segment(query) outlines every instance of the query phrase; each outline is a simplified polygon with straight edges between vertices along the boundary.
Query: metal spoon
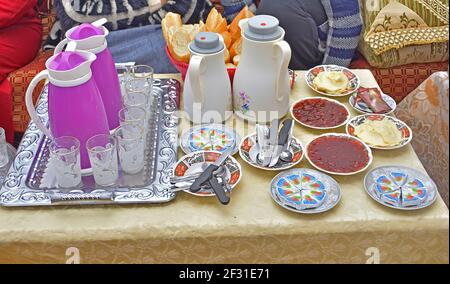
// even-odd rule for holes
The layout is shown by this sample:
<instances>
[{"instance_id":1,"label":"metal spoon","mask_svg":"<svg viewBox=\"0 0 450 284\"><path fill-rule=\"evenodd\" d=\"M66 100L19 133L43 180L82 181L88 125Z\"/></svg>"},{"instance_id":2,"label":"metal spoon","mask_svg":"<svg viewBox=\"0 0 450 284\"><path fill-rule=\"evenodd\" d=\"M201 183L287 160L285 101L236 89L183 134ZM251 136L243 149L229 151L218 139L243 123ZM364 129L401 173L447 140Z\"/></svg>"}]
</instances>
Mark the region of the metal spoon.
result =
<instances>
[{"instance_id":1,"label":"metal spoon","mask_svg":"<svg viewBox=\"0 0 450 284\"><path fill-rule=\"evenodd\" d=\"M286 163L291 163L293 160L293 153L290 148L284 151L280 154L280 160Z\"/></svg>"},{"instance_id":2,"label":"metal spoon","mask_svg":"<svg viewBox=\"0 0 450 284\"><path fill-rule=\"evenodd\" d=\"M259 125L258 136L259 151L260 151L256 158L256 160L257 164L264 167L268 165L269 164L271 159L270 146L268 143L269 135L270 135L270 131L268 127Z\"/></svg>"},{"instance_id":3,"label":"metal spoon","mask_svg":"<svg viewBox=\"0 0 450 284\"><path fill-rule=\"evenodd\" d=\"M286 163L291 163L293 160L293 152L291 149L292 138L293 128L293 121L291 120L286 120L285 123L290 123L290 129L287 143L283 151L280 155L280 160Z\"/></svg>"}]
</instances>

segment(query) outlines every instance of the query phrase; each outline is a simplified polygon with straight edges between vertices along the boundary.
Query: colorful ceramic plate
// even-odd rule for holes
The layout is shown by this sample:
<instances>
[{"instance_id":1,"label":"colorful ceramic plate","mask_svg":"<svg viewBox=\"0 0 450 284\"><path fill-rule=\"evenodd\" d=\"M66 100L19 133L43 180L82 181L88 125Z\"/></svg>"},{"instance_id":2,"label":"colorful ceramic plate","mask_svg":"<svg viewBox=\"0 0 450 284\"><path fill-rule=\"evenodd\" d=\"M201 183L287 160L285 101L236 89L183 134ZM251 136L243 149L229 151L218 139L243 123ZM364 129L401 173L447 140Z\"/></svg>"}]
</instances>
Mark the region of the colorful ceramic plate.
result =
<instances>
[{"instance_id":1,"label":"colorful ceramic plate","mask_svg":"<svg viewBox=\"0 0 450 284\"><path fill-rule=\"evenodd\" d=\"M307 144L306 149L306 156L309 162L316 168L324 172L335 175L353 175L364 171L371 165L373 158L372 151L364 142L359 139L349 135L332 133L319 136Z\"/></svg>"},{"instance_id":2,"label":"colorful ceramic plate","mask_svg":"<svg viewBox=\"0 0 450 284\"><path fill-rule=\"evenodd\" d=\"M350 119L350 112L344 104L332 99L316 97L311 97L309 98L305 98L298 101L291 106L291 116L300 124L306 127L323 130L337 128L346 124Z\"/></svg>"},{"instance_id":3,"label":"colorful ceramic plate","mask_svg":"<svg viewBox=\"0 0 450 284\"><path fill-rule=\"evenodd\" d=\"M310 214L321 213L332 209L340 200L341 196L339 184L331 177L318 171L310 169L301 169L300 168L286 171L279 174L272 180L270 191L272 197L277 204L288 210L299 213Z\"/></svg>"},{"instance_id":4,"label":"colorful ceramic plate","mask_svg":"<svg viewBox=\"0 0 450 284\"><path fill-rule=\"evenodd\" d=\"M318 93L326 96L337 97L341 97L349 95L355 92L360 86L360 80L358 76L349 69L344 67L333 65L321 65L313 68L309 70L306 74L305 79L308 86L313 90ZM342 72L346 75L349 80L348 86L346 90L340 93L334 94L324 92L319 90L314 86L313 82L317 75L325 71L338 71Z\"/></svg>"},{"instance_id":5,"label":"colorful ceramic plate","mask_svg":"<svg viewBox=\"0 0 450 284\"><path fill-rule=\"evenodd\" d=\"M304 149L302 144L296 137L292 137L290 150L291 150L293 154L293 158L292 162L288 163L280 161L273 167L264 167L259 165L254 161L252 160L250 152L252 148L255 144L256 138L256 132L244 138L241 143L239 147L239 152L241 157L245 162L254 167L260 169L271 171L276 171L285 170L290 168L298 164L303 159L304 153Z\"/></svg>"},{"instance_id":6,"label":"colorful ceramic plate","mask_svg":"<svg viewBox=\"0 0 450 284\"><path fill-rule=\"evenodd\" d=\"M375 200L381 204L391 208L403 210L418 210L429 206L435 202L437 198L437 188L433 180L425 174L411 168L400 166L383 166L371 170L366 176L364 180L365 191Z\"/></svg>"},{"instance_id":7,"label":"colorful ceramic plate","mask_svg":"<svg viewBox=\"0 0 450 284\"><path fill-rule=\"evenodd\" d=\"M356 137L355 132L355 127L364 123L368 120L372 120L373 121L378 120L382 120L386 118L393 122L397 127L397 129L401 132L402 138L401 142L396 145L392 146L380 146L372 145L368 142L364 141L368 146L374 149L389 150L401 148L405 146L411 142L413 137L412 130L407 124L400 120L396 118L389 116L378 114L365 114L367 115L362 115L355 117L348 122L346 127L346 131L350 136Z\"/></svg>"},{"instance_id":8,"label":"colorful ceramic plate","mask_svg":"<svg viewBox=\"0 0 450 284\"><path fill-rule=\"evenodd\" d=\"M362 101L357 102L356 98L357 94L358 93L356 93L349 97L349 103L352 107L354 109L359 113L364 114L373 114L373 111ZM391 113L395 111L397 105L394 99L388 95L387 95L383 93L381 95L383 99L391 109L391 111L384 113L382 113L386 115Z\"/></svg>"},{"instance_id":9,"label":"colorful ceramic plate","mask_svg":"<svg viewBox=\"0 0 450 284\"><path fill-rule=\"evenodd\" d=\"M199 151L212 151L223 152L230 148L235 148L233 154L237 153L241 137L235 130L222 124L209 124L207 125L201 125L193 127L184 133L181 140L181 149L187 154Z\"/></svg>"},{"instance_id":10,"label":"colorful ceramic plate","mask_svg":"<svg viewBox=\"0 0 450 284\"><path fill-rule=\"evenodd\" d=\"M200 151L191 153L181 158L179 162L176 164L173 172L173 176L181 177L202 172L209 164L213 163L220 157L221 153L216 151ZM242 172L240 164L234 158L230 156L224 163L223 165L226 169L224 177L228 182L231 189L234 189L239 182L242 176ZM193 193L188 190L185 192L198 196L215 196L212 189L206 188L197 193Z\"/></svg>"}]
</instances>

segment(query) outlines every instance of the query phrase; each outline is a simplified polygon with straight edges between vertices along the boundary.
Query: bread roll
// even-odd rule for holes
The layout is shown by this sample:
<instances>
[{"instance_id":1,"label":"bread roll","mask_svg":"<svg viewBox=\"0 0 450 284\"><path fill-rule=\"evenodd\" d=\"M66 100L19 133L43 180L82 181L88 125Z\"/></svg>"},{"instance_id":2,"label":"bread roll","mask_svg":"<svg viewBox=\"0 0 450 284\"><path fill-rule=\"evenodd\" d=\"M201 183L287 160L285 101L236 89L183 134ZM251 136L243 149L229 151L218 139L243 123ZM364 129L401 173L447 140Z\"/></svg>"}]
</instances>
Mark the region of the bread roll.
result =
<instances>
[{"instance_id":1,"label":"bread roll","mask_svg":"<svg viewBox=\"0 0 450 284\"><path fill-rule=\"evenodd\" d=\"M231 47L232 41L231 34L227 31L226 31L222 33L221 34L224 40L224 42L227 48L230 49Z\"/></svg>"},{"instance_id":2,"label":"bread roll","mask_svg":"<svg viewBox=\"0 0 450 284\"><path fill-rule=\"evenodd\" d=\"M161 21L163 35L165 39L166 43L168 43L170 42L169 37L169 30L172 26L173 27L177 28L182 26L182 20L180 15L175 13L170 12L166 14L166 15L162 21L162 23Z\"/></svg>"},{"instance_id":3,"label":"bread roll","mask_svg":"<svg viewBox=\"0 0 450 284\"><path fill-rule=\"evenodd\" d=\"M241 11L234 19L230 25L229 30L232 34L235 33L240 33L240 29L239 24L240 20L247 18L248 8L246 5Z\"/></svg>"},{"instance_id":4,"label":"bread roll","mask_svg":"<svg viewBox=\"0 0 450 284\"><path fill-rule=\"evenodd\" d=\"M206 27L207 31L214 32L215 28L219 25L222 18L221 16L216 9L217 8L213 8L210 12L207 18L206 23Z\"/></svg>"},{"instance_id":5,"label":"bread roll","mask_svg":"<svg viewBox=\"0 0 450 284\"><path fill-rule=\"evenodd\" d=\"M242 50L242 40L241 38L237 40L237 41L233 43L231 48L230 50L230 54L233 58L234 57L237 55L241 54Z\"/></svg>"},{"instance_id":6,"label":"bread roll","mask_svg":"<svg viewBox=\"0 0 450 284\"><path fill-rule=\"evenodd\" d=\"M238 66L240 61L240 55L237 55L233 57L233 61L234 65Z\"/></svg>"},{"instance_id":7,"label":"bread roll","mask_svg":"<svg viewBox=\"0 0 450 284\"><path fill-rule=\"evenodd\" d=\"M220 34L226 32L228 27L227 24L227 22L225 18L222 18L220 15L221 19L218 22L218 23L214 29L213 32Z\"/></svg>"},{"instance_id":8,"label":"bread roll","mask_svg":"<svg viewBox=\"0 0 450 284\"><path fill-rule=\"evenodd\" d=\"M226 48L225 47L224 56L224 62L226 63L230 63L231 61L230 53L228 49Z\"/></svg>"},{"instance_id":9,"label":"bread roll","mask_svg":"<svg viewBox=\"0 0 450 284\"><path fill-rule=\"evenodd\" d=\"M190 58L190 54L189 49L188 47L191 41L191 36L189 32L182 28L178 28L173 35L171 39L172 51L173 51L172 55L176 60L181 61L187 63L189 63Z\"/></svg>"},{"instance_id":10,"label":"bread roll","mask_svg":"<svg viewBox=\"0 0 450 284\"><path fill-rule=\"evenodd\" d=\"M231 33L233 42L239 40L241 36L241 31L239 26L239 22L244 19L253 17L254 15L248 8L248 6L245 6L241 11L235 18L229 27L229 32Z\"/></svg>"}]
</instances>

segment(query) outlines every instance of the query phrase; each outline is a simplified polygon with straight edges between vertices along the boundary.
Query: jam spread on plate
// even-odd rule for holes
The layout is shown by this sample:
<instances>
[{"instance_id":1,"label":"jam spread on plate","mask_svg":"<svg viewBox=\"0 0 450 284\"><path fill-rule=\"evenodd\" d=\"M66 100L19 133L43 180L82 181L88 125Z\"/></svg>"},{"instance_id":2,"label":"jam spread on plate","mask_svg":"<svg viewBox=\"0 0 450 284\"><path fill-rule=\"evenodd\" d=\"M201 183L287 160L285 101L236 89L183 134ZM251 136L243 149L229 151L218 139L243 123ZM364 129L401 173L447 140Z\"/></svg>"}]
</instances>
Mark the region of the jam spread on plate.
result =
<instances>
[{"instance_id":1,"label":"jam spread on plate","mask_svg":"<svg viewBox=\"0 0 450 284\"><path fill-rule=\"evenodd\" d=\"M294 106L293 110L293 114L297 120L304 124L312 127L316 127L327 128L336 127L344 123L347 119L349 115L347 109L339 104L332 101L319 98L313 98L300 101Z\"/></svg>"},{"instance_id":2,"label":"jam spread on plate","mask_svg":"<svg viewBox=\"0 0 450 284\"><path fill-rule=\"evenodd\" d=\"M353 173L362 170L369 162L370 158L365 146L359 141L350 137L329 135L331 136L326 136L318 137L309 144L308 149L308 156L312 163L313 163L318 167L329 172L342 173Z\"/></svg>"}]
</instances>

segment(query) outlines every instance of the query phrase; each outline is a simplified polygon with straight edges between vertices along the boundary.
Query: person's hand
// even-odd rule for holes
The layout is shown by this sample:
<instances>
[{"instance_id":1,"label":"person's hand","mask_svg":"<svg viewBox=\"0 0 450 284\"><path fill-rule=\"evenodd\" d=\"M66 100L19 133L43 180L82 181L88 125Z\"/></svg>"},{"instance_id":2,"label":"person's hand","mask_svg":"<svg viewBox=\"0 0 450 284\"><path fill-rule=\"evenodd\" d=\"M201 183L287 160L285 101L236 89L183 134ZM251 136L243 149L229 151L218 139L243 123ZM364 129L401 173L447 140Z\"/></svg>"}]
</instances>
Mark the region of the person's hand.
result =
<instances>
[{"instance_id":1,"label":"person's hand","mask_svg":"<svg viewBox=\"0 0 450 284\"><path fill-rule=\"evenodd\" d=\"M168 0L160 0L161 4L161 6L162 6L166 5Z\"/></svg>"}]
</instances>

